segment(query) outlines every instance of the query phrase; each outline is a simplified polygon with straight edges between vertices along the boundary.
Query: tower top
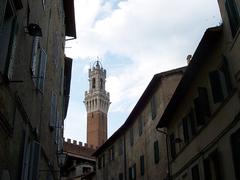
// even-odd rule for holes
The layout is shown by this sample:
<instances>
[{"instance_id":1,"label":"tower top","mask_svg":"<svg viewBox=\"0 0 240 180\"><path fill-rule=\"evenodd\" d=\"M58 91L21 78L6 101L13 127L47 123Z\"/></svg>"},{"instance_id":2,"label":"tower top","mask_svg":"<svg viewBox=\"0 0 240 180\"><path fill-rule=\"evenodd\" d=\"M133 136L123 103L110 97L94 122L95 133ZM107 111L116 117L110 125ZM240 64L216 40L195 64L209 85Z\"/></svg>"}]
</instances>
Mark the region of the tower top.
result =
<instances>
[{"instance_id":1,"label":"tower top","mask_svg":"<svg viewBox=\"0 0 240 180\"><path fill-rule=\"evenodd\" d=\"M85 97L84 101L87 111L87 113L98 111L100 111L106 114L107 114L110 103L110 99L109 94L110 93L105 90L106 75L106 71L103 67L100 61L96 60L98 61L95 61L89 70L89 75L88 73L89 81L89 90L85 92Z\"/></svg>"}]
</instances>

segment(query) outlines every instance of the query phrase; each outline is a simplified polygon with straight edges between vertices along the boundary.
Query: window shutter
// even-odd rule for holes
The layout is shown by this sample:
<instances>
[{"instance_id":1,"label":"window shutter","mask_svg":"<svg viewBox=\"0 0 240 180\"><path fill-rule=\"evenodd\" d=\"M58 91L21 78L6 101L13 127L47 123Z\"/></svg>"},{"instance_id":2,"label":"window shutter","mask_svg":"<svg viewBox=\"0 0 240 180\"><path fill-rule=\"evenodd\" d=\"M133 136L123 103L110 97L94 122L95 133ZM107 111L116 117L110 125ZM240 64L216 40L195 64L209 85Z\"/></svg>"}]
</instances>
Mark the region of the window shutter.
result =
<instances>
[{"instance_id":1,"label":"window shutter","mask_svg":"<svg viewBox=\"0 0 240 180\"><path fill-rule=\"evenodd\" d=\"M238 131L231 135L231 140L232 154L232 158L234 163L234 167L235 171L236 179L240 179L240 167L239 169L240 165L240 128Z\"/></svg>"},{"instance_id":2,"label":"window shutter","mask_svg":"<svg viewBox=\"0 0 240 180\"><path fill-rule=\"evenodd\" d=\"M159 148L158 141L155 141L154 144L154 161L156 165L159 161Z\"/></svg>"},{"instance_id":3,"label":"window shutter","mask_svg":"<svg viewBox=\"0 0 240 180\"><path fill-rule=\"evenodd\" d=\"M22 165L21 180L28 180L28 174L29 164L30 150L30 146L28 142L29 138L28 140L28 136L29 134L27 129L25 132L24 142L23 157L22 161Z\"/></svg>"},{"instance_id":4,"label":"window shutter","mask_svg":"<svg viewBox=\"0 0 240 180\"><path fill-rule=\"evenodd\" d=\"M153 96L151 100L151 109L152 117L152 121L156 116L156 103L155 96Z\"/></svg>"},{"instance_id":5,"label":"window shutter","mask_svg":"<svg viewBox=\"0 0 240 180\"><path fill-rule=\"evenodd\" d=\"M190 124L190 129L189 134L192 138L196 133L196 126L194 114L194 110L192 109L191 109L188 115Z\"/></svg>"},{"instance_id":6,"label":"window shutter","mask_svg":"<svg viewBox=\"0 0 240 180\"><path fill-rule=\"evenodd\" d=\"M144 155L140 156L140 171L141 175L144 175L144 156L142 156Z\"/></svg>"},{"instance_id":7,"label":"window shutter","mask_svg":"<svg viewBox=\"0 0 240 180\"><path fill-rule=\"evenodd\" d=\"M59 142L59 136L60 126L59 111L57 111L56 115L56 119L54 127L55 127L55 143L58 144Z\"/></svg>"},{"instance_id":8,"label":"window shutter","mask_svg":"<svg viewBox=\"0 0 240 180\"><path fill-rule=\"evenodd\" d=\"M136 164L134 164L132 169L133 171L133 180L136 180Z\"/></svg>"},{"instance_id":9,"label":"window shutter","mask_svg":"<svg viewBox=\"0 0 240 180\"><path fill-rule=\"evenodd\" d=\"M31 144L31 152L30 161L29 172L29 176L28 180L38 180L39 167L40 155L41 147L39 143L35 141L34 140Z\"/></svg>"},{"instance_id":10,"label":"window shutter","mask_svg":"<svg viewBox=\"0 0 240 180\"><path fill-rule=\"evenodd\" d=\"M232 91L233 88L230 75L228 61L226 57L227 56L223 56L223 61L222 61L223 63L220 69L221 71L224 75L225 79L225 83L227 91L227 95L228 94Z\"/></svg>"},{"instance_id":11,"label":"window shutter","mask_svg":"<svg viewBox=\"0 0 240 180\"><path fill-rule=\"evenodd\" d=\"M208 97L207 89L203 87L198 87L199 98L200 102L200 109L201 113L205 116L209 116L210 114L209 100Z\"/></svg>"},{"instance_id":12,"label":"window shutter","mask_svg":"<svg viewBox=\"0 0 240 180\"><path fill-rule=\"evenodd\" d=\"M204 124L204 117L201 111L201 102L199 97L198 97L194 99L194 105L195 109L196 119L197 124L195 125L200 126Z\"/></svg>"},{"instance_id":13,"label":"window shutter","mask_svg":"<svg viewBox=\"0 0 240 180\"><path fill-rule=\"evenodd\" d=\"M40 58L39 67L39 71L37 79L38 79L38 88L43 94L44 90L44 84L46 69L47 56L46 52L42 49L41 48Z\"/></svg>"},{"instance_id":14,"label":"window shutter","mask_svg":"<svg viewBox=\"0 0 240 180\"><path fill-rule=\"evenodd\" d=\"M141 136L143 129L143 120L141 115L138 120L139 136Z\"/></svg>"},{"instance_id":15,"label":"window shutter","mask_svg":"<svg viewBox=\"0 0 240 180\"><path fill-rule=\"evenodd\" d=\"M134 135L133 126L130 130L130 145L132 146L134 143Z\"/></svg>"},{"instance_id":16,"label":"window shutter","mask_svg":"<svg viewBox=\"0 0 240 180\"><path fill-rule=\"evenodd\" d=\"M184 143L188 143L189 141L189 124L187 123L191 123L187 121L189 120L188 117L184 117L186 118L183 118L183 123L182 121L183 129Z\"/></svg>"},{"instance_id":17,"label":"window shutter","mask_svg":"<svg viewBox=\"0 0 240 180\"><path fill-rule=\"evenodd\" d=\"M217 71L213 71L209 73L210 82L212 91L213 99L214 103L217 103L223 101L224 98L223 91L222 89L220 76L218 71L216 70Z\"/></svg>"},{"instance_id":18,"label":"window shutter","mask_svg":"<svg viewBox=\"0 0 240 180\"><path fill-rule=\"evenodd\" d=\"M132 180L132 167L129 167L129 180Z\"/></svg>"},{"instance_id":19,"label":"window shutter","mask_svg":"<svg viewBox=\"0 0 240 180\"><path fill-rule=\"evenodd\" d=\"M192 180L200 180L199 168L198 165L195 165L192 169Z\"/></svg>"},{"instance_id":20,"label":"window shutter","mask_svg":"<svg viewBox=\"0 0 240 180\"><path fill-rule=\"evenodd\" d=\"M9 54L8 55L9 62L8 63L6 66L6 73L9 80L12 80L13 72L13 67L15 59L16 48L17 44L17 32L18 28L17 19L16 16L13 21L11 35L10 43L8 49Z\"/></svg>"},{"instance_id":21,"label":"window shutter","mask_svg":"<svg viewBox=\"0 0 240 180\"><path fill-rule=\"evenodd\" d=\"M52 92L51 103L51 111L49 124L50 128L54 129L56 121L57 111L57 99L56 94Z\"/></svg>"},{"instance_id":22,"label":"window shutter","mask_svg":"<svg viewBox=\"0 0 240 180\"><path fill-rule=\"evenodd\" d=\"M172 133L169 138L170 138L170 143L171 155L172 159L175 159L176 155L175 139L174 133Z\"/></svg>"},{"instance_id":23,"label":"window shutter","mask_svg":"<svg viewBox=\"0 0 240 180\"><path fill-rule=\"evenodd\" d=\"M226 0L225 5L228 15L230 26L232 34L233 38L237 32L238 29L240 24L240 17L237 7L235 0Z\"/></svg>"},{"instance_id":24,"label":"window shutter","mask_svg":"<svg viewBox=\"0 0 240 180\"><path fill-rule=\"evenodd\" d=\"M38 73L39 58L40 52L40 45L39 40L40 42L40 37L36 36L34 37L33 38L32 49L32 53L31 68L31 72L35 82L36 77L37 79Z\"/></svg>"}]
</instances>

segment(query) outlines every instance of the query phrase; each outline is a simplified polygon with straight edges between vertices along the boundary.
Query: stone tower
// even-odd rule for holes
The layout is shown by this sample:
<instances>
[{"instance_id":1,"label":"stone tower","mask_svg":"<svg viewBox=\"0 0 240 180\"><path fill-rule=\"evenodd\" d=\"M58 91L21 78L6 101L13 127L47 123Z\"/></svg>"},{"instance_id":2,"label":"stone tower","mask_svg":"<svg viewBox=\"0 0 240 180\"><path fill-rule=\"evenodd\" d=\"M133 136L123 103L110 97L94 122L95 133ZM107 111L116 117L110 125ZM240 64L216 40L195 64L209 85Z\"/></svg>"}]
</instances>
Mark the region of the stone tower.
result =
<instances>
[{"instance_id":1,"label":"stone tower","mask_svg":"<svg viewBox=\"0 0 240 180\"><path fill-rule=\"evenodd\" d=\"M109 93L105 90L106 72L106 70L104 69L99 61L96 61L93 65L89 71L89 91L85 93L85 98L84 102L86 107L87 113L87 142L89 145L98 146L102 145L107 139L107 116L108 110L110 103Z\"/></svg>"}]
</instances>

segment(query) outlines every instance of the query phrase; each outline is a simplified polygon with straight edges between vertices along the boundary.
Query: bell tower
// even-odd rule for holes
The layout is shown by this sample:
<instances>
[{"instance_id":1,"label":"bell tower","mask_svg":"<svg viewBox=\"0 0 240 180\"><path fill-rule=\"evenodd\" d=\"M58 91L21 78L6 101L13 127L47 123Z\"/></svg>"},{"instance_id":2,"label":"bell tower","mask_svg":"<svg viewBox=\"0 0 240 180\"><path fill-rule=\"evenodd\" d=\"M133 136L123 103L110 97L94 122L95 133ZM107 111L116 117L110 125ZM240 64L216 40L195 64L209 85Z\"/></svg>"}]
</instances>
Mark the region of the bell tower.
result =
<instances>
[{"instance_id":1,"label":"bell tower","mask_svg":"<svg viewBox=\"0 0 240 180\"><path fill-rule=\"evenodd\" d=\"M89 145L98 146L102 145L107 139L107 115L110 103L109 93L105 90L106 72L106 70L104 69L99 61L95 61L93 65L89 70L88 76L89 78L89 91L85 91L85 98L84 102L87 112L87 142Z\"/></svg>"}]
</instances>

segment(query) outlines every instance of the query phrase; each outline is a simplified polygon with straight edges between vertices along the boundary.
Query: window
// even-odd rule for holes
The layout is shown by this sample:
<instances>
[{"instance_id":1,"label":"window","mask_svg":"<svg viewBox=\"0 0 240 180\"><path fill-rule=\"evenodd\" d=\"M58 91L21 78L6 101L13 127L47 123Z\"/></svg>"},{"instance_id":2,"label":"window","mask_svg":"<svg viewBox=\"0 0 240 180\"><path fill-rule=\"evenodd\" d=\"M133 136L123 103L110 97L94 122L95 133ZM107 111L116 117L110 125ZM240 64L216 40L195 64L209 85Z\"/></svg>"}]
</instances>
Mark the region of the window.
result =
<instances>
[{"instance_id":1,"label":"window","mask_svg":"<svg viewBox=\"0 0 240 180\"><path fill-rule=\"evenodd\" d=\"M123 152L123 139L121 137L119 140L119 156L121 156Z\"/></svg>"},{"instance_id":2,"label":"window","mask_svg":"<svg viewBox=\"0 0 240 180\"><path fill-rule=\"evenodd\" d=\"M140 172L143 177L144 173L144 169L145 171L144 166L145 166L144 163L144 155L141 155L140 158Z\"/></svg>"},{"instance_id":3,"label":"window","mask_svg":"<svg viewBox=\"0 0 240 180\"><path fill-rule=\"evenodd\" d=\"M50 114L51 112L50 117L49 126L51 129L52 130L55 128L57 120L57 98L56 94L52 92L51 101L51 109Z\"/></svg>"},{"instance_id":4,"label":"window","mask_svg":"<svg viewBox=\"0 0 240 180\"><path fill-rule=\"evenodd\" d=\"M140 117L138 118L138 122L139 136L141 136L142 135L144 123L142 116L140 114Z\"/></svg>"},{"instance_id":5,"label":"window","mask_svg":"<svg viewBox=\"0 0 240 180\"><path fill-rule=\"evenodd\" d=\"M225 5L228 15L229 21L232 34L233 38L234 37L238 30L240 25L240 10L239 5L240 7L239 1L235 0L227 0L225 1Z\"/></svg>"},{"instance_id":6,"label":"window","mask_svg":"<svg viewBox=\"0 0 240 180\"><path fill-rule=\"evenodd\" d=\"M98 169L101 169L102 167L102 156L99 156L98 159L97 163L98 161Z\"/></svg>"},{"instance_id":7,"label":"window","mask_svg":"<svg viewBox=\"0 0 240 180\"><path fill-rule=\"evenodd\" d=\"M196 165L192 168L191 172L192 170L192 180L200 180L199 168L198 165Z\"/></svg>"},{"instance_id":8,"label":"window","mask_svg":"<svg viewBox=\"0 0 240 180\"><path fill-rule=\"evenodd\" d=\"M214 150L205 160L204 158L204 173L205 179L210 180L220 180L222 179L221 176L220 162L219 158L219 154L217 150L218 149Z\"/></svg>"},{"instance_id":9,"label":"window","mask_svg":"<svg viewBox=\"0 0 240 180\"><path fill-rule=\"evenodd\" d=\"M156 107L156 103L155 96L153 96L151 100L151 110L152 120L154 120L156 116L156 112L157 114L156 110L157 112Z\"/></svg>"},{"instance_id":10,"label":"window","mask_svg":"<svg viewBox=\"0 0 240 180\"><path fill-rule=\"evenodd\" d=\"M0 65L1 63L0 69L0 73L5 75L8 79L12 79L12 73L15 56L17 40L16 36L17 32L18 26L15 14L16 4L15 4L10 0L4 0L1 3L0 12L1 10L0 19L0 50L1 48L0 55Z\"/></svg>"},{"instance_id":11,"label":"window","mask_svg":"<svg viewBox=\"0 0 240 180\"><path fill-rule=\"evenodd\" d=\"M112 146L109 150L109 161L115 160L114 159L114 154L115 156L114 151L114 147Z\"/></svg>"},{"instance_id":12,"label":"window","mask_svg":"<svg viewBox=\"0 0 240 180\"><path fill-rule=\"evenodd\" d=\"M100 82L100 89L103 89L103 79L101 77Z\"/></svg>"},{"instance_id":13,"label":"window","mask_svg":"<svg viewBox=\"0 0 240 180\"><path fill-rule=\"evenodd\" d=\"M22 175L22 179L27 180L31 180L36 178L34 177L38 177L39 169L39 163L40 159L41 147L39 143L35 141L33 141L29 144L27 143L23 143L25 144L24 151L24 155L25 153L23 160Z\"/></svg>"},{"instance_id":14,"label":"window","mask_svg":"<svg viewBox=\"0 0 240 180\"><path fill-rule=\"evenodd\" d=\"M172 159L175 159L176 155L175 139L174 133L173 133L169 136L170 140L170 145L171 155Z\"/></svg>"},{"instance_id":15,"label":"window","mask_svg":"<svg viewBox=\"0 0 240 180\"><path fill-rule=\"evenodd\" d=\"M202 87L199 87L198 90L198 94L199 94L197 98L194 99L195 112L196 116L196 124L197 126L201 126L205 123L206 119L206 117L210 115L210 111L209 104L208 96L206 88Z\"/></svg>"},{"instance_id":16,"label":"window","mask_svg":"<svg viewBox=\"0 0 240 180\"><path fill-rule=\"evenodd\" d=\"M156 165L159 161L159 146L158 141L155 141L154 144L154 161Z\"/></svg>"},{"instance_id":17,"label":"window","mask_svg":"<svg viewBox=\"0 0 240 180\"><path fill-rule=\"evenodd\" d=\"M123 180L123 173L119 173L119 180Z\"/></svg>"},{"instance_id":18,"label":"window","mask_svg":"<svg viewBox=\"0 0 240 180\"><path fill-rule=\"evenodd\" d=\"M232 152L232 156L234 164L235 172L236 179L240 179L240 129L235 132L235 133L231 135L231 142Z\"/></svg>"},{"instance_id":19,"label":"window","mask_svg":"<svg viewBox=\"0 0 240 180\"><path fill-rule=\"evenodd\" d=\"M133 165L133 166L129 168L129 180L136 180L136 164Z\"/></svg>"},{"instance_id":20,"label":"window","mask_svg":"<svg viewBox=\"0 0 240 180\"><path fill-rule=\"evenodd\" d=\"M230 75L227 62L226 57L223 57L223 59L221 67L217 70L213 71L209 73L209 77L211 86L213 99L214 103L218 103L223 101L228 95L231 91L232 90L232 86L230 78Z\"/></svg>"},{"instance_id":21,"label":"window","mask_svg":"<svg viewBox=\"0 0 240 180\"><path fill-rule=\"evenodd\" d=\"M92 80L92 88L95 89L96 85L96 81L94 77Z\"/></svg>"},{"instance_id":22,"label":"window","mask_svg":"<svg viewBox=\"0 0 240 180\"><path fill-rule=\"evenodd\" d=\"M130 133L129 131L130 137L130 145L132 146L134 143L134 132L133 128L134 127L130 128Z\"/></svg>"}]
</instances>

